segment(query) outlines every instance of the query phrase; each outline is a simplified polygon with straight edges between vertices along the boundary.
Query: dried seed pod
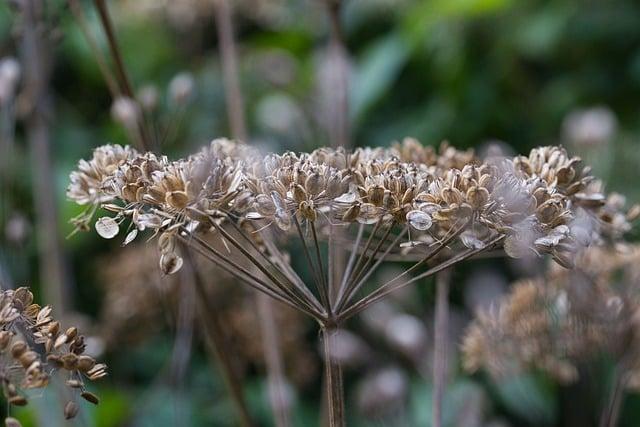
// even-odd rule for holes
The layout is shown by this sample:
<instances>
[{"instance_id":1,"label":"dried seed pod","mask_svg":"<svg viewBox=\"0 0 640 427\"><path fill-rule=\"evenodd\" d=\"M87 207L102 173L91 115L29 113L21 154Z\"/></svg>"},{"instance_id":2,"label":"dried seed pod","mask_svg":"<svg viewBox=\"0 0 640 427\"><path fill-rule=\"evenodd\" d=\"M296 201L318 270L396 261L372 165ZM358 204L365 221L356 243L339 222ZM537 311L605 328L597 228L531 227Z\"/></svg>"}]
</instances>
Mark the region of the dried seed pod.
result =
<instances>
[{"instance_id":1,"label":"dried seed pod","mask_svg":"<svg viewBox=\"0 0 640 427\"><path fill-rule=\"evenodd\" d=\"M5 427L22 427L22 424L15 418L11 417L7 417L6 419L5 417Z\"/></svg>"},{"instance_id":2,"label":"dried seed pod","mask_svg":"<svg viewBox=\"0 0 640 427\"><path fill-rule=\"evenodd\" d=\"M7 347L11 339L13 334L11 332L7 331L0 331L0 351L4 351Z\"/></svg>"},{"instance_id":3,"label":"dried seed pod","mask_svg":"<svg viewBox=\"0 0 640 427\"><path fill-rule=\"evenodd\" d=\"M66 385L72 388L79 388L83 387L83 383L80 381L71 379L66 381Z\"/></svg>"},{"instance_id":4,"label":"dried seed pod","mask_svg":"<svg viewBox=\"0 0 640 427\"><path fill-rule=\"evenodd\" d=\"M414 210L406 213L406 219L409 224L414 228L418 230L423 231L428 230L432 225L432 219L430 215L426 213L419 210Z\"/></svg>"},{"instance_id":5,"label":"dried seed pod","mask_svg":"<svg viewBox=\"0 0 640 427\"><path fill-rule=\"evenodd\" d=\"M360 213L360 204L355 204L350 207L347 210L343 215L342 217L342 221L347 222L353 222L357 218Z\"/></svg>"},{"instance_id":6,"label":"dried seed pod","mask_svg":"<svg viewBox=\"0 0 640 427\"><path fill-rule=\"evenodd\" d=\"M21 341L17 341L12 345L11 349L11 353L14 359L18 359L22 354L28 350L28 347L25 342Z\"/></svg>"},{"instance_id":7,"label":"dried seed pod","mask_svg":"<svg viewBox=\"0 0 640 427\"><path fill-rule=\"evenodd\" d=\"M119 232L119 226L117 222L113 218L109 217L101 217L96 221L95 226L96 232L102 237L106 239L110 239L115 237Z\"/></svg>"},{"instance_id":8,"label":"dried seed pod","mask_svg":"<svg viewBox=\"0 0 640 427\"><path fill-rule=\"evenodd\" d=\"M99 403L99 399L96 395L92 393L87 391L83 391L80 396L89 402L92 403L96 405Z\"/></svg>"},{"instance_id":9,"label":"dried seed pod","mask_svg":"<svg viewBox=\"0 0 640 427\"><path fill-rule=\"evenodd\" d=\"M68 420L74 418L77 414L79 410L79 409L78 405L74 402L72 401L68 401L64 408L64 416L66 420Z\"/></svg>"},{"instance_id":10,"label":"dried seed pod","mask_svg":"<svg viewBox=\"0 0 640 427\"><path fill-rule=\"evenodd\" d=\"M87 372L89 371L95 366L96 362L92 357L86 355L82 355L78 357L78 370L82 372Z\"/></svg>"},{"instance_id":11,"label":"dried seed pod","mask_svg":"<svg viewBox=\"0 0 640 427\"><path fill-rule=\"evenodd\" d=\"M27 405L28 401L25 397L20 395L16 395L9 398L8 401L11 405L18 406L23 406Z\"/></svg>"},{"instance_id":12,"label":"dried seed pod","mask_svg":"<svg viewBox=\"0 0 640 427\"><path fill-rule=\"evenodd\" d=\"M33 351L26 351L22 353L18 359L19 361L25 369L32 365L35 361L39 359L39 356L37 352Z\"/></svg>"},{"instance_id":13,"label":"dried seed pod","mask_svg":"<svg viewBox=\"0 0 640 427\"><path fill-rule=\"evenodd\" d=\"M61 359L64 369L69 370L69 371L77 369L78 363L78 357L76 354L72 353L67 353L63 355L62 354Z\"/></svg>"},{"instance_id":14,"label":"dried seed pod","mask_svg":"<svg viewBox=\"0 0 640 427\"><path fill-rule=\"evenodd\" d=\"M161 255L159 263L160 263L160 267L162 272L167 275L174 274L180 270L183 264L183 258L179 256L174 253L167 253Z\"/></svg>"},{"instance_id":15,"label":"dried seed pod","mask_svg":"<svg viewBox=\"0 0 640 427\"><path fill-rule=\"evenodd\" d=\"M307 200L307 193L305 189L300 185L295 183L292 187L292 191L293 199L299 204Z\"/></svg>"}]
</instances>

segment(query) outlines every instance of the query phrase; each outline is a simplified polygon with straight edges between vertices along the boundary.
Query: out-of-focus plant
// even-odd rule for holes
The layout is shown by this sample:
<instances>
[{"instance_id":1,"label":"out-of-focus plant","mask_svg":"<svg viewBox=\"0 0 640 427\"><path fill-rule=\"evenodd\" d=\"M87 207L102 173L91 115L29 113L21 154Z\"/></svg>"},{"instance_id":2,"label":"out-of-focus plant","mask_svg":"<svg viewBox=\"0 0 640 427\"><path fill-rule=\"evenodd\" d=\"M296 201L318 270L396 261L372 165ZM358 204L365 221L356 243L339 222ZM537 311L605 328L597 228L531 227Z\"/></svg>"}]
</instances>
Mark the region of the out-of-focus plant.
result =
<instances>
[{"instance_id":1,"label":"out-of-focus plant","mask_svg":"<svg viewBox=\"0 0 640 427\"><path fill-rule=\"evenodd\" d=\"M85 379L93 381L104 377L108 371L106 365L99 363L91 356L84 354L86 347L84 336L79 335L77 327L71 327L63 331L59 322L51 318L52 308L48 306L43 307L33 302L33 294L26 288L22 287L15 290L4 290L0 292L0 377L3 393L9 404L15 406L25 406L28 402L25 390L45 388L49 383L51 377L58 372L63 373L66 377L66 385L72 390L73 398L64 405L64 418L69 419L74 418L79 410L76 398L81 397L91 403L98 404L99 400L97 396L86 389ZM5 424L10 427L19 427L21 422L12 417L6 417Z\"/></svg>"}]
</instances>

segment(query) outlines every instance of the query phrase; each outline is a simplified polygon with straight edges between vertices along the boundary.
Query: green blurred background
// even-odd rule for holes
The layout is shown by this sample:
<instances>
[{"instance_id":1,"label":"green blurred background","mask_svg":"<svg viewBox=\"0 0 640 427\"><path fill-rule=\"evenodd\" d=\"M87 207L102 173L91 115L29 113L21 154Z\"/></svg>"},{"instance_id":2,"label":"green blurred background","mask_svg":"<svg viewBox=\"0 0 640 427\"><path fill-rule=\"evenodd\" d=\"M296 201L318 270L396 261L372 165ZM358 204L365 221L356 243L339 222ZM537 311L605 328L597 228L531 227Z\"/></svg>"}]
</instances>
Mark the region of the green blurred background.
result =
<instances>
[{"instance_id":1,"label":"green blurred background","mask_svg":"<svg viewBox=\"0 0 640 427\"><path fill-rule=\"evenodd\" d=\"M631 202L640 202L640 173L640 3L630 0L345 0L341 13L349 63L349 108L353 145L383 146L409 135L434 146L446 139L460 148L473 147L482 152L498 147L506 153L525 152L538 145L560 143L589 160L609 190L623 192ZM121 262L119 244L103 241L93 233L80 233L62 241L68 305L90 333L110 366L110 378L94 386L103 399L100 407L84 409L77 425L104 426L236 425L221 381L211 368L196 338L177 379L175 373L177 322L174 294L159 298L150 322L135 339L104 339L111 315L103 309L113 278L103 271ZM328 113L333 69L328 58L328 20L321 0L242 0L233 3L240 60L240 74L251 142L273 150L306 150L329 143ZM113 0L108 2L128 70L137 89L154 86L160 99L152 114L156 133L163 141L163 151L171 156L186 155L216 137L229 136L212 0ZM88 158L93 147L109 142L127 144L127 134L110 113L112 101L88 44L63 1L49 1L54 45L51 89L53 105L51 149L60 236L67 236L73 229L67 221L81 210L65 198L68 175L80 158ZM398 352L386 348L365 321L355 321L353 327L376 357L347 372L348 415L353 426L430 426L430 379ZM444 414L449 426L510 426L565 425L566 411L581 411L569 403L572 393L533 373L498 385L481 375L464 376L455 361ZM0 259L4 281L32 286L38 299L44 295L34 225L32 160L19 113L9 169L3 173ZM296 425L317 425L320 397L316 337L311 326L297 318L301 325L292 346L306 349L309 369L292 392ZM378 389L364 381L371 371L391 365L402 397L386 412L367 417L367 395ZM249 361L244 366L247 396L260 425L271 425L262 365ZM0 3L0 57L20 56L19 24L10 2ZM433 287L422 287L417 301L399 296L394 306L421 322L428 349ZM65 425L46 411L59 404L50 389L32 408L17 412L34 425ZM493 260L458 273L460 283L489 270L505 281L517 275L516 268ZM182 72L193 76L195 86L187 102L174 102L169 83ZM461 330L470 315L463 285L453 295ZM633 426L640 413L640 398L630 395L626 400L623 425ZM130 275L135 276L136 266L152 277L156 262L134 256ZM98 20L90 1L83 4L92 31L100 36ZM145 284L146 278L115 274L126 297L128 281ZM105 51L104 37L97 37Z\"/></svg>"}]
</instances>

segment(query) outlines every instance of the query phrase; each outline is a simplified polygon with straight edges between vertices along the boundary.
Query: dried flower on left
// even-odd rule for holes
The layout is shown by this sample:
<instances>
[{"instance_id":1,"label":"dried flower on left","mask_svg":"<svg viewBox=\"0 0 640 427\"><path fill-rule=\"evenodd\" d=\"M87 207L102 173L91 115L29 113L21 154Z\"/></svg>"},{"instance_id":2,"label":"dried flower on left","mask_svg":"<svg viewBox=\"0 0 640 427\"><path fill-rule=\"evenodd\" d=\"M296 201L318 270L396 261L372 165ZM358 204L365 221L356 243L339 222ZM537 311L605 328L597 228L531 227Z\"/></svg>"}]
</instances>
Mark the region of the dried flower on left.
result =
<instances>
[{"instance_id":1,"label":"dried flower on left","mask_svg":"<svg viewBox=\"0 0 640 427\"><path fill-rule=\"evenodd\" d=\"M66 385L72 389L74 396L81 397L95 405L99 399L85 388L85 379L93 381L106 376L107 368L105 364L97 363L94 358L84 353L86 347L84 339L76 327L62 328L59 322L51 318L52 308L48 306L43 307L33 302L33 295L26 287L0 291L0 379L3 393L9 404L15 406L25 406L28 402L25 390L37 388L42 389L47 386L52 375L59 371L66 376ZM64 414L67 419L77 415L78 405L71 400L65 405ZM8 425L21 425L15 418L9 417L4 421Z\"/></svg>"}]
</instances>

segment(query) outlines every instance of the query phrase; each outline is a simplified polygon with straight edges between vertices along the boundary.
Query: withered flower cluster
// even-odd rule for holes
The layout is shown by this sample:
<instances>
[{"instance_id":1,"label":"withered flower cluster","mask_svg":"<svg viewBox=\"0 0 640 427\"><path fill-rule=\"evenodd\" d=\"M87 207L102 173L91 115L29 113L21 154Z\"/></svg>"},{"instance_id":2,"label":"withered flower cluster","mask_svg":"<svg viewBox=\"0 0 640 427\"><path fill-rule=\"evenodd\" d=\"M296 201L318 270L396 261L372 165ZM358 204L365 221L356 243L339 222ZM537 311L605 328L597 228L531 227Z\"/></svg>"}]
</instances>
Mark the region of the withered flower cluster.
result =
<instances>
[{"instance_id":1,"label":"withered flower cluster","mask_svg":"<svg viewBox=\"0 0 640 427\"><path fill-rule=\"evenodd\" d=\"M576 260L576 268L572 270L552 268L547 277L517 282L507 296L495 307L479 313L467 332L463 345L465 367L472 372L482 367L498 378L534 368L545 371L562 383L575 382L584 368L606 354L615 362L622 386L636 390L640 389L640 324L640 267L640 246L619 245L614 248L592 247L582 253Z\"/></svg>"},{"instance_id":2,"label":"withered flower cluster","mask_svg":"<svg viewBox=\"0 0 640 427\"><path fill-rule=\"evenodd\" d=\"M34 303L32 294L27 288L23 287L15 290L0 290L0 378L4 395L10 405L23 406L28 403L24 390L46 388L53 373L60 372L66 376L66 383L77 395L94 404L98 404L98 397L85 389L85 379L96 380L106 376L106 365L99 363L92 357L84 354L85 346L84 337L78 333L77 328L73 327L63 330L59 322L51 317L52 308L48 306L42 307ZM77 403L73 399L65 404L64 413L66 419L74 418L79 409ZM20 424L13 418L9 417L7 423Z\"/></svg>"},{"instance_id":3,"label":"withered flower cluster","mask_svg":"<svg viewBox=\"0 0 640 427\"><path fill-rule=\"evenodd\" d=\"M159 236L160 264L164 273L175 273L183 265L177 241L182 240L255 287L321 320L344 320L391 291L486 250L502 247L509 256L520 257L549 253L563 266L572 267L574 257L584 247L618 237L629 228L629 220L638 215L637 208L625 213L621 196L606 197L579 158L569 156L562 147L543 147L532 150L529 155L482 162L472 151L460 151L443 143L439 151L408 138L388 149L359 148L352 152L341 149L321 148L312 152L263 155L244 145L220 138L193 156L175 162L152 153L138 153L131 148L112 145L97 148L91 161L81 161L78 170L72 173L68 197L89 207L88 212L75 220L77 225L85 230L98 205L115 214L97 219L95 226L101 237L115 238L125 218L131 220L124 244L133 240L139 231L150 229ZM383 284L358 301L353 300L382 260L395 257L417 261L410 269L389 283ZM313 292L287 260L278 242L290 235L299 237L317 287ZM250 271L202 240L203 234L214 234L258 268ZM400 279L437 260L437 266L409 280ZM339 267L334 255L341 250L350 253L349 263ZM328 256L321 253L326 244Z\"/></svg>"},{"instance_id":4,"label":"withered flower cluster","mask_svg":"<svg viewBox=\"0 0 640 427\"><path fill-rule=\"evenodd\" d=\"M528 157L480 160L470 151L460 151L443 143L438 152L409 138L387 149L360 148L353 150L321 148L309 153L262 154L241 144L220 138L187 159L172 161L152 153L139 154L118 146L100 147L91 161L82 163L79 171L74 172L68 194L72 200L89 205L88 212L75 220L79 227L86 229L98 206L114 214L97 219L94 227L103 238L115 238L125 220L130 225L123 243L130 243L141 230L150 229L158 236L161 270L168 275L181 269L184 246L194 250L246 284L314 318L322 329L326 354L330 356L338 325L393 291L433 275L482 252L502 249L512 258L550 254L561 266L572 266L575 256L585 247L619 237L629 226L628 222L638 211L625 212L621 198L607 198L578 158L570 157L562 147L543 147L532 150ZM340 367L329 358L325 358L325 372L329 393L331 426L343 425ZM393 260L411 263L407 269L381 284L370 280L382 262ZM297 250L305 266L292 262L286 250ZM110 171L98 181L96 171ZM114 159L111 167L105 165L105 159ZM221 243L212 246L211 238Z\"/></svg>"}]
</instances>

